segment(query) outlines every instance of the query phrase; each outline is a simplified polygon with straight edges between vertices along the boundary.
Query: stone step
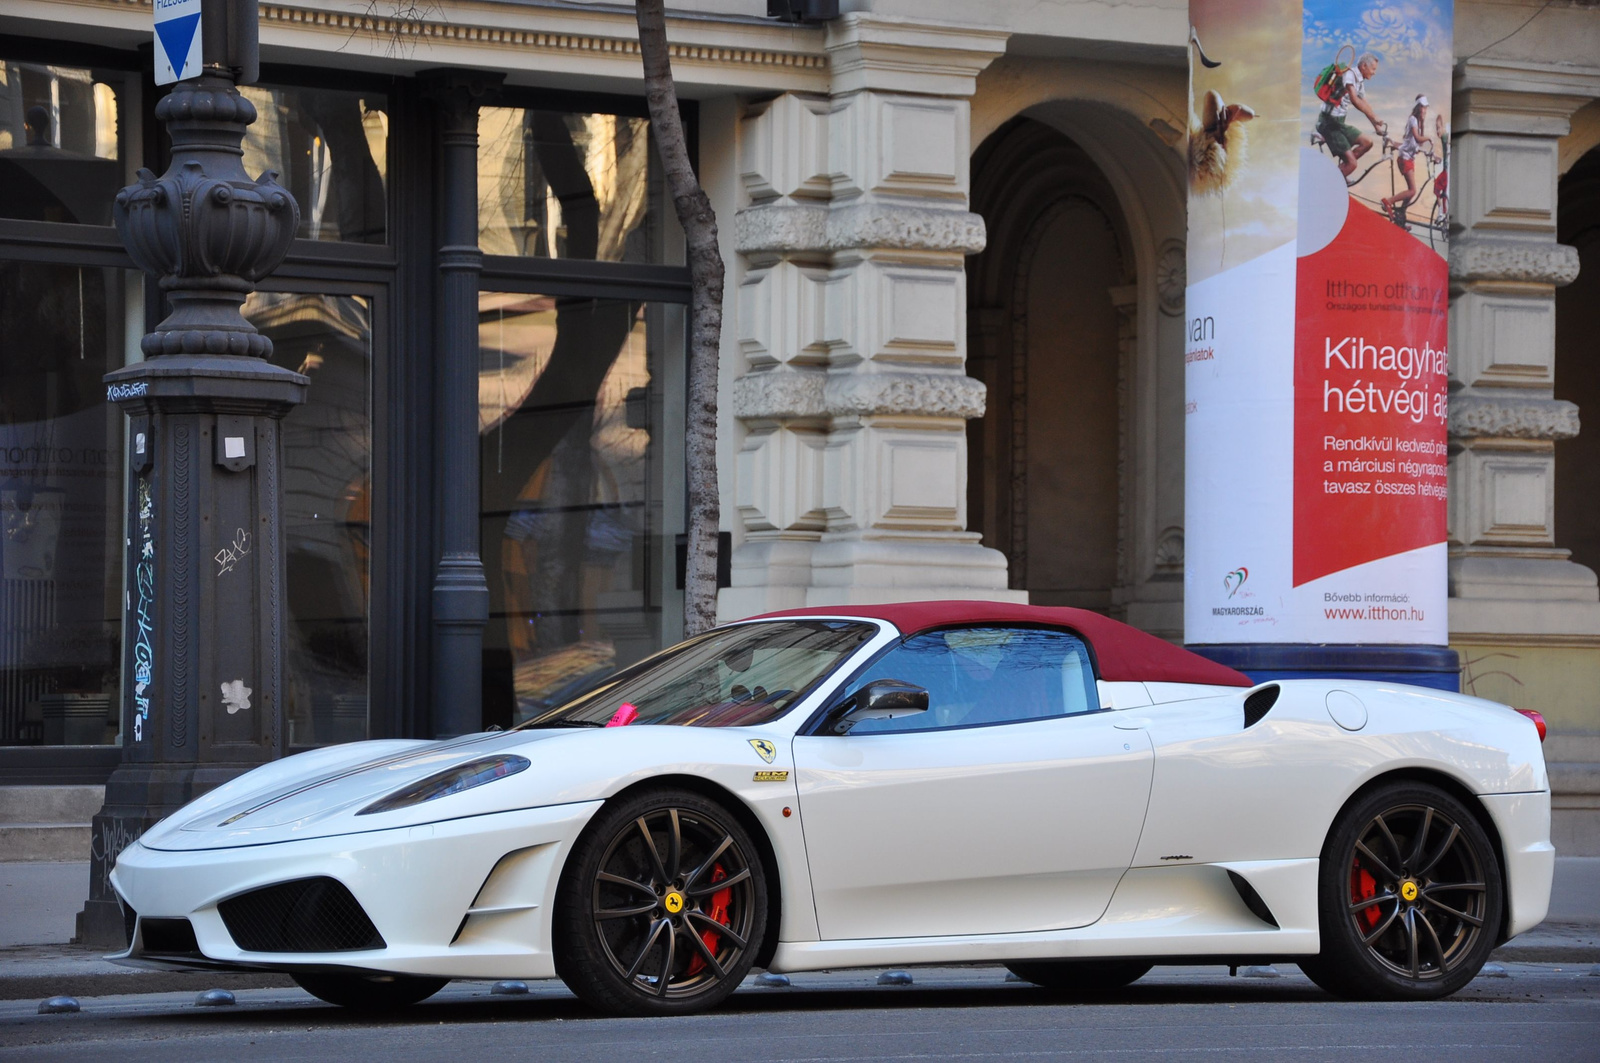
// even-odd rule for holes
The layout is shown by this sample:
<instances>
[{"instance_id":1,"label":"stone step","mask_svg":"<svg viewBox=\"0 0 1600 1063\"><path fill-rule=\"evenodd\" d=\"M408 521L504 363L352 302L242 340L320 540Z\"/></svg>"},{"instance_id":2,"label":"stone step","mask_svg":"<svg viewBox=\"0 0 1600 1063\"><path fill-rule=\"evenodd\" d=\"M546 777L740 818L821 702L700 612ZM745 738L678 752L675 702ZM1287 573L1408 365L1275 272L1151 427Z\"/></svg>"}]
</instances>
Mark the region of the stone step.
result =
<instances>
[{"instance_id":1,"label":"stone step","mask_svg":"<svg viewBox=\"0 0 1600 1063\"><path fill-rule=\"evenodd\" d=\"M83 861L91 858L91 827L86 821L80 824L42 823L18 823L0 824L0 861L11 862L67 861Z\"/></svg>"},{"instance_id":2,"label":"stone step","mask_svg":"<svg viewBox=\"0 0 1600 1063\"><path fill-rule=\"evenodd\" d=\"M104 785L65 785L61 786L0 786L0 825L17 824L87 824L103 805L105 790Z\"/></svg>"}]
</instances>

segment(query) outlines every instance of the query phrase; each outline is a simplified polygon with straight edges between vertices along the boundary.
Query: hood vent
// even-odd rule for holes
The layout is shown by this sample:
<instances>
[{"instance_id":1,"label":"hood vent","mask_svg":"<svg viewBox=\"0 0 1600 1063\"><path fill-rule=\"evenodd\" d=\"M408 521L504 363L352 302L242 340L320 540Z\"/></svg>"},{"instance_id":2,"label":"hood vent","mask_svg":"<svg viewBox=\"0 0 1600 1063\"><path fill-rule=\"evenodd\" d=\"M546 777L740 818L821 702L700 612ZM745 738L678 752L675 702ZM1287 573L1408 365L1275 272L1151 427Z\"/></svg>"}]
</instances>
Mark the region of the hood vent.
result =
<instances>
[{"instance_id":1,"label":"hood vent","mask_svg":"<svg viewBox=\"0 0 1600 1063\"><path fill-rule=\"evenodd\" d=\"M1248 728L1259 722L1275 704L1279 696L1280 688L1276 683L1258 689L1245 698L1243 705L1243 727Z\"/></svg>"}]
</instances>

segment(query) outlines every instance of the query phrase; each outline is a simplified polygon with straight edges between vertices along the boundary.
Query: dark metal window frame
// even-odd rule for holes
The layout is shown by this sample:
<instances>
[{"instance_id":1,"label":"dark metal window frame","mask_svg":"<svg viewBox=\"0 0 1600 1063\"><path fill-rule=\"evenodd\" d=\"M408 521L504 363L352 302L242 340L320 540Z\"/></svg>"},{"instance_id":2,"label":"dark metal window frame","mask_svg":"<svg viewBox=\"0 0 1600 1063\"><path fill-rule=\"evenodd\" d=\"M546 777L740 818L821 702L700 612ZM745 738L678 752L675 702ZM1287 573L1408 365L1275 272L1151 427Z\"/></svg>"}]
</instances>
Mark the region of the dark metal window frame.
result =
<instances>
[{"instance_id":1,"label":"dark metal window frame","mask_svg":"<svg viewBox=\"0 0 1600 1063\"><path fill-rule=\"evenodd\" d=\"M386 243L296 240L283 264L260 289L361 296L372 300L372 539L369 600L369 736L404 737L428 734L427 693L430 688L431 587L438 508L461 500L438 497L432 470L436 445L433 411L439 197L435 173L438 120L414 78L269 63L262 66L261 82L272 86L383 92L389 114ZM691 292L688 266L486 255L479 290L688 304ZM142 147L139 162L155 172L167 166L168 139L152 111L162 92L153 85L147 49L131 51L0 34L0 54L15 60L118 70L141 75ZM0 219L0 258L87 266L135 269L113 227ZM120 760L120 747L0 747L0 784L102 783ZM493 105L648 118L644 98L507 85ZM692 155L697 159L697 108L691 101L681 104ZM155 284L146 284L146 321L152 325L165 314Z\"/></svg>"}]
</instances>

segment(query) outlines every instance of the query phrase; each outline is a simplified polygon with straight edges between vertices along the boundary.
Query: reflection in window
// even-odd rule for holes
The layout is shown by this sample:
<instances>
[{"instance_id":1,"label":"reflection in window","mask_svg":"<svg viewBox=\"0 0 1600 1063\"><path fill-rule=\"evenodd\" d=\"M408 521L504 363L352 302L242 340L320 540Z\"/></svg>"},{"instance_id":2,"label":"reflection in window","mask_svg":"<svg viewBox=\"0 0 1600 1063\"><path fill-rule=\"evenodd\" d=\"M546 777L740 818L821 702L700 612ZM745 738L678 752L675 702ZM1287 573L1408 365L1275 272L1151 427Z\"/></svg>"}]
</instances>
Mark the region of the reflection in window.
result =
<instances>
[{"instance_id":1,"label":"reflection in window","mask_svg":"<svg viewBox=\"0 0 1600 1063\"><path fill-rule=\"evenodd\" d=\"M0 61L0 218L101 225L110 225L113 197L124 183L119 154L122 77L107 80L86 69Z\"/></svg>"},{"instance_id":2,"label":"reflection in window","mask_svg":"<svg viewBox=\"0 0 1600 1063\"><path fill-rule=\"evenodd\" d=\"M682 422L681 391L668 383L682 372L682 310L624 301L486 292L480 296L480 384L482 547L491 590L491 621L485 637L485 723L518 723L561 702L594 679L645 656L675 638L681 623L681 592L676 589L673 548L682 513L681 482L682 455L681 428L669 438L664 426Z\"/></svg>"},{"instance_id":3,"label":"reflection in window","mask_svg":"<svg viewBox=\"0 0 1600 1063\"><path fill-rule=\"evenodd\" d=\"M266 169L278 172L280 182L294 194L302 212L298 237L315 240L382 243L386 235L387 102L383 94L323 89L276 88L257 85L239 89L257 108L258 118L248 129L244 144L244 167L253 179Z\"/></svg>"},{"instance_id":4,"label":"reflection in window","mask_svg":"<svg viewBox=\"0 0 1600 1063\"><path fill-rule=\"evenodd\" d=\"M1098 707L1097 689L1085 646L1075 635L1047 629L976 627L935 631L916 635L885 653L864 672L857 687L878 679L897 679L921 685L929 691L929 712L890 719L863 721L850 730L853 737L883 731L911 731L996 724L1082 713Z\"/></svg>"},{"instance_id":5,"label":"reflection in window","mask_svg":"<svg viewBox=\"0 0 1600 1063\"><path fill-rule=\"evenodd\" d=\"M123 275L120 271L4 261L0 269L0 483L0 744L89 745L115 743L120 715L122 464L123 414L106 400L101 376L123 364Z\"/></svg>"},{"instance_id":6,"label":"reflection in window","mask_svg":"<svg viewBox=\"0 0 1600 1063\"><path fill-rule=\"evenodd\" d=\"M285 662L290 746L323 745L366 738L368 699L369 554L371 514L371 306L364 297L256 292L246 303L245 316L274 343L273 362L307 375L311 382L306 402L292 409L283 425L284 544L287 570L288 650Z\"/></svg>"},{"instance_id":7,"label":"reflection in window","mask_svg":"<svg viewBox=\"0 0 1600 1063\"><path fill-rule=\"evenodd\" d=\"M486 107L479 114L479 243L485 254L649 263L662 261L657 219L661 214L647 119L623 116Z\"/></svg>"},{"instance_id":8,"label":"reflection in window","mask_svg":"<svg viewBox=\"0 0 1600 1063\"><path fill-rule=\"evenodd\" d=\"M844 660L873 637L878 629L868 623L843 620L796 620L746 624L718 630L613 678L585 697L532 718L528 725L535 727L577 723L722 727L755 725L780 717Z\"/></svg>"}]
</instances>

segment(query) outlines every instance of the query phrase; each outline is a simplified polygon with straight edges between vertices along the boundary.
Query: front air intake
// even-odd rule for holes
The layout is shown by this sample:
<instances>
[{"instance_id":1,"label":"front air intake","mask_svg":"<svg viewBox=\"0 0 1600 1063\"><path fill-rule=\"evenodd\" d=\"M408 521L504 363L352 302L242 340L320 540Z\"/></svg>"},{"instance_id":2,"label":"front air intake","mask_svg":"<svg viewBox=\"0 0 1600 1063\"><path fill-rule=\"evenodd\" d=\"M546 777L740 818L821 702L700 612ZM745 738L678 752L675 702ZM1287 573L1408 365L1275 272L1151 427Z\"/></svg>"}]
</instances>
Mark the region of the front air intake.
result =
<instances>
[{"instance_id":1,"label":"front air intake","mask_svg":"<svg viewBox=\"0 0 1600 1063\"><path fill-rule=\"evenodd\" d=\"M1243 724L1246 729L1259 722L1275 704L1280 692L1280 686L1273 684L1261 688L1253 692L1243 701Z\"/></svg>"},{"instance_id":2,"label":"front air intake","mask_svg":"<svg viewBox=\"0 0 1600 1063\"><path fill-rule=\"evenodd\" d=\"M247 892L218 904L219 912L234 942L244 951L278 953L312 953L382 949L388 946L355 898L343 884L331 878L317 877L282 883Z\"/></svg>"},{"instance_id":3,"label":"front air intake","mask_svg":"<svg viewBox=\"0 0 1600 1063\"><path fill-rule=\"evenodd\" d=\"M142 944L141 953L145 955L157 955L195 957L202 956L191 922L186 918L155 918L145 917L138 923Z\"/></svg>"}]
</instances>

